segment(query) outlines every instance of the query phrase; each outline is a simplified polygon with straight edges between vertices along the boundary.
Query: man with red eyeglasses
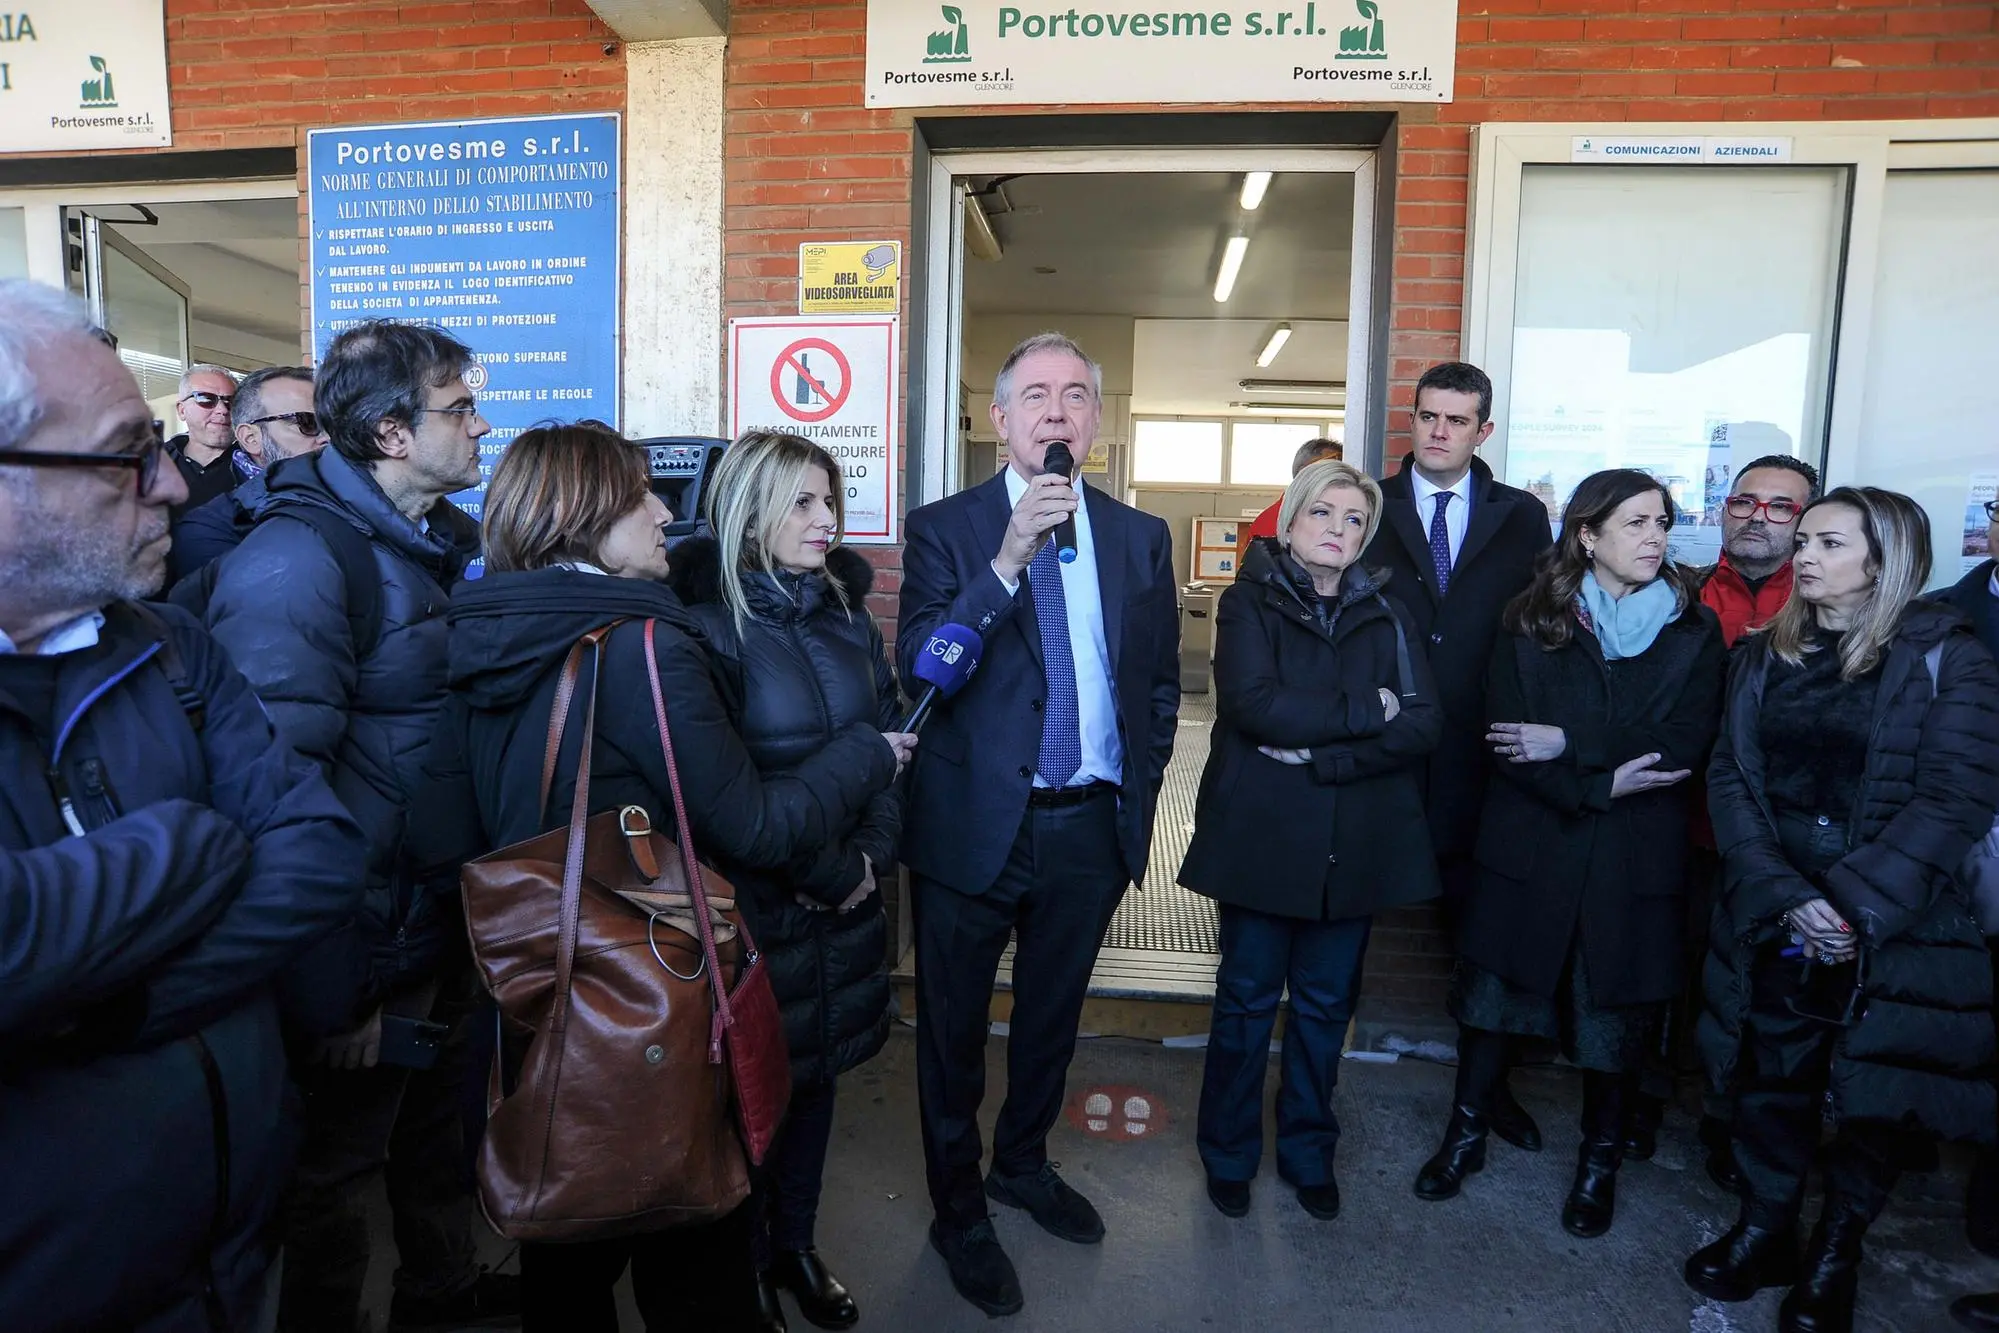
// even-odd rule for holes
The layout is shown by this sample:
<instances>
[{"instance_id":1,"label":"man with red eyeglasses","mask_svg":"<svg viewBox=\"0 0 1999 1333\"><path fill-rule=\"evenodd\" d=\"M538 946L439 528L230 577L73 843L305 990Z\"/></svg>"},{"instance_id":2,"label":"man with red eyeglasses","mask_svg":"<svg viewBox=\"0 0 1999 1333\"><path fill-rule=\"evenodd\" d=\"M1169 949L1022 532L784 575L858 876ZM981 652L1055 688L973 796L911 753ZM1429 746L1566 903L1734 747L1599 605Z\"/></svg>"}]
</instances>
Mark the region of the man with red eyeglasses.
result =
<instances>
[{"instance_id":1,"label":"man with red eyeglasses","mask_svg":"<svg viewBox=\"0 0 1999 1333\"><path fill-rule=\"evenodd\" d=\"M232 372L214 365L196 364L181 374L175 408L187 431L167 441L167 447L188 489L188 499L170 510L170 522L177 525L182 515L231 490L240 480L230 462L232 442L231 411L238 386Z\"/></svg>"},{"instance_id":2,"label":"man with red eyeglasses","mask_svg":"<svg viewBox=\"0 0 1999 1333\"><path fill-rule=\"evenodd\" d=\"M1740 471L1723 511L1723 554L1702 578L1701 601L1719 616L1725 643L1732 647L1744 634L1767 623L1788 598L1792 585L1791 563L1797 520L1806 505L1818 494L1819 478L1812 465L1784 454L1757 458Z\"/></svg>"}]
</instances>

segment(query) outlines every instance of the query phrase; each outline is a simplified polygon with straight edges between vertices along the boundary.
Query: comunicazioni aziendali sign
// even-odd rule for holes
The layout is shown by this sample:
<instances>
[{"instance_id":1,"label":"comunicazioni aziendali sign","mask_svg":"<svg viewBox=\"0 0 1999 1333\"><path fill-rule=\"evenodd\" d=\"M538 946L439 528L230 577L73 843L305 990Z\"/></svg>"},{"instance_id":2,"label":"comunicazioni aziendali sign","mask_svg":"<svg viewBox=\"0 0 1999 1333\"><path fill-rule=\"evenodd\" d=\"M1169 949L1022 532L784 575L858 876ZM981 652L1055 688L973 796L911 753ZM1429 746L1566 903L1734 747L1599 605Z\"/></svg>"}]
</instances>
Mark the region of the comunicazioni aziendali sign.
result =
<instances>
[{"instance_id":1,"label":"comunicazioni aziendali sign","mask_svg":"<svg viewBox=\"0 0 1999 1333\"><path fill-rule=\"evenodd\" d=\"M991 3L987 0L868 0L865 100L868 106L1216 103L1290 101L1335 102L1448 102L1453 88L1458 0L1275 0L1271 3L1210 3L1202 5L1057 7L1047 2Z\"/></svg>"}]
</instances>

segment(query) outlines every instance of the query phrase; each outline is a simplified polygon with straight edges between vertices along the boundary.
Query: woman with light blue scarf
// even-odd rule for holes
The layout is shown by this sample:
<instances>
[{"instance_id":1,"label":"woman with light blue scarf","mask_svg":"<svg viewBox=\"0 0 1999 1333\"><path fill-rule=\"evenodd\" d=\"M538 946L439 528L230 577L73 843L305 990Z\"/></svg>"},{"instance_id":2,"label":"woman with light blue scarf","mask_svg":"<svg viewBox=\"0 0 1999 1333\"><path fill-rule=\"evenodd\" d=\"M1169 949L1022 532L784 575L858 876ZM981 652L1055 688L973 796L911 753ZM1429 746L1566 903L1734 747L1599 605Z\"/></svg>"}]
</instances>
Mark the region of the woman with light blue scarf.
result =
<instances>
[{"instance_id":1,"label":"woman with light blue scarf","mask_svg":"<svg viewBox=\"0 0 1999 1333\"><path fill-rule=\"evenodd\" d=\"M1456 1100L1442 1146L1418 1176L1416 1192L1427 1200L1448 1198L1484 1163L1491 1097L1505 1071L1508 1037L1531 1036L1555 1042L1584 1073L1582 1137L1574 1183L1561 1215L1565 1230L1588 1239L1610 1229L1629 1113L1642 1061L1683 981L1684 875L1690 773L1704 766L1719 725L1726 661L1719 626L1666 551L1678 511L1668 490L1644 471L1612 470L1586 477L1569 500L1556 544L1542 557L1534 582L1507 606L1487 685L1488 740L1497 779L1488 786L1476 851L1480 877L1460 916L1460 966L1451 997L1461 1036Z\"/></svg>"}]
</instances>

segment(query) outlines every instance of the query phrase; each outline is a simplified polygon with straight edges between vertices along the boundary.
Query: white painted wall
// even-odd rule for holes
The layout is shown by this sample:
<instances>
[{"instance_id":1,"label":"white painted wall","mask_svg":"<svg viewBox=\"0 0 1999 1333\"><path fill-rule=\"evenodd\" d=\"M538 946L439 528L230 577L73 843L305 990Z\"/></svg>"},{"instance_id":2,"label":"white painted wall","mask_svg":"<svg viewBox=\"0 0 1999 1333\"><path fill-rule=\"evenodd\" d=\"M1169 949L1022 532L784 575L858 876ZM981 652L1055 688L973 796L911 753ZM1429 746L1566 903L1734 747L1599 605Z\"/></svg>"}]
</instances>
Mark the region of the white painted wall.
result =
<instances>
[{"instance_id":1,"label":"white painted wall","mask_svg":"<svg viewBox=\"0 0 1999 1333\"><path fill-rule=\"evenodd\" d=\"M628 435L720 434L723 422L723 94L726 39L717 37L633 44L626 48L628 81L625 162L624 427Z\"/></svg>"}]
</instances>

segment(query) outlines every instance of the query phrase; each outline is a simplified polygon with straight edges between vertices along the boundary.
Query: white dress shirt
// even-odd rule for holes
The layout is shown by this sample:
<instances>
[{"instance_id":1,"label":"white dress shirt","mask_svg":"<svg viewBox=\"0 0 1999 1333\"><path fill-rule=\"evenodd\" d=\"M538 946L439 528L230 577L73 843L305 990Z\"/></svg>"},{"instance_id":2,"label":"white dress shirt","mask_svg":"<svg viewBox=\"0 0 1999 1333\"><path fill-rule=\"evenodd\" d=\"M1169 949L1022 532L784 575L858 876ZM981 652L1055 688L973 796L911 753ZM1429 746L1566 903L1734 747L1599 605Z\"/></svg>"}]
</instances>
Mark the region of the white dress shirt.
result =
<instances>
[{"instance_id":1,"label":"white dress shirt","mask_svg":"<svg viewBox=\"0 0 1999 1333\"><path fill-rule=\"evenodd\" d=\"M1099 780L1121 785L1123 749L1119 733L1092 528L1086 502L1076 509L1077 553L1075 561L1060 565L1072 651L1076 669L1082 763L1070 785L1082 785ZM1010 505L1018 505L1028 486L1013 467L1007 467L1005 474ZM1079 475L1074 482L1080 496L1084 483ZM1039 788L1047 785L1037 773L1033 784ZM1018 584L1011 584L1008 591L1018 596ZM1019 614L1034 614L1023 607Z\"/></svg>"},{"instance_id":2,"label":"white dress shirt","mask_svg":"<svg viewBox=\"0 0 1999 1333\"><path fill-rule=\"evenodd\" d=\"M1413 497L1424 536L1427 540L1434 518L1437 496L1448 491L1454 498L1446 509L1445 521L1452 566L1456 565L1468 528L1472 475L1470 469L1450 488L1440 488L1429 482L1421 473L1412 467L1411 472Z\"/></svg>"},{"instance_id":3,"label":"white dress shirt","mask_svg":"<svg viewBox=\"0 0 1999 1333\"><path fill-rule=\"evenodd\" d=\"M43 637L35 652L36 656L52 656L96 646L106 619L101 611L92 611L55 629ZM0 631L0 655L19 655L19 649L4 631Z\"/></svg>"}]
</instances>

